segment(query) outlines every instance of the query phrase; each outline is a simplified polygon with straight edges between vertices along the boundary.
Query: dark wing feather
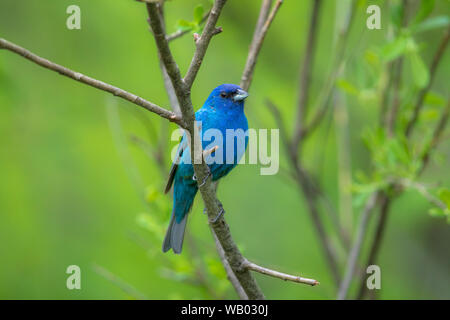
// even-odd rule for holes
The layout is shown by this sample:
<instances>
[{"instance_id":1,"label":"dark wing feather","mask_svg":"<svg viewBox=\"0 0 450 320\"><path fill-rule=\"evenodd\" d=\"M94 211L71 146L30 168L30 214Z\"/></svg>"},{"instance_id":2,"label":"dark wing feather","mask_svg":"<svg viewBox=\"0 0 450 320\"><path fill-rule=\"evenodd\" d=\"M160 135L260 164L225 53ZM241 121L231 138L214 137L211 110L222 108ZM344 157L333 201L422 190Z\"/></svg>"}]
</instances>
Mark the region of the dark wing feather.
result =
<instances>
[{"instance_id":1,"label":"dark wing feather","mask_svg":"<svg viewBox=\"0 0 450 320\"><path fill-rule=\"evenodd\" d=\"M164 193L168 193L170 190L172 186L177 168L178 168L178 164L182 156L183 152L186 147L186 143L183 143L183 137L180 142L180 145L179 150L177 156L170 169L168 180L165 188Z\"/></svg>"}]
</instances>

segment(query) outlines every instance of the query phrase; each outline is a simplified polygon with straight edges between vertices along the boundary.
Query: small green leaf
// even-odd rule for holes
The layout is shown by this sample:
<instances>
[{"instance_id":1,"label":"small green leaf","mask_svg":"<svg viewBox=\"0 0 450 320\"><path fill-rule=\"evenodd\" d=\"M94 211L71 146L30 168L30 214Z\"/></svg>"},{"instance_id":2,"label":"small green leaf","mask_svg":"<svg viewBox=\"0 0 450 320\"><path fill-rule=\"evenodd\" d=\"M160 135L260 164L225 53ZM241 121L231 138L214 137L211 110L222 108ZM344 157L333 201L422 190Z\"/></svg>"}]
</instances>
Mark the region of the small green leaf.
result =
<instances>
[{"instance_id":1,"label":"small green leaf","mask_svg":"<svg viewBox=\"0 0 450 320\"><path fill-rule=\"evenodd\" d=\"M339 79L336 84L338 88L347 93L351 95L355 95L356 97L359 93L359 90L352 84L346 80L344 79Z\"/></svg>"},{"instance_id":2,"label":"small green leaf","mask_svg":"<svg viewBox=\"0 0 450 320\"><path fill-rule=\"evenodd\" d=\"M424 21L410 28L413 33L418 33L438 28L446 27L450 24L450 20L448 16L437 16L432 18L431 18Z\"/></svg>"},{"instance_id":3,"label":"small green leaf","mask_svg":"<svg viewBox=\"0 0 450 320\"><path fill-rule=\"evenodd\" d=\"M413 25L422 21L429 15L430 15L434 8L435 2L434 0L422 0L424 1L420 1L420 6L416 16L415 17L413 21Z\"/></svg>"},{"instance_id":4,"label":"small green leaf","mask_svg":"<svg viewBox=\"0 0 450 320\"><path fill-rule=\"evenodd\" d=\"M181 19L177 21L177 29L181 31L188 31L192 30L195 26L193 23L183 19Z\"/></svg>"},{"instance_id":5,"label":"small green leaf","mask_svg":"<svg viewBox=\"0 0 450 320\"><path fill-rule=\"evenodd\" d=\"M204 9L202 5L200 4L201 5L197 5L194 9L194 22L197 22L195 23L200 24L203 18L204 14Z\"/></svg>"},{"instance_id":6,"label":"small green leaf","mask_svg":"<svg viewBox=\"0 0 450 320\"><path fill-rule=\"evenodd\" d=\"M393 24L398 28L400 28L402 24L403 10L403 6L399 4L396 4L392 6L390 12L390 17Z\"/></svg>"},{"instance_id":7,"label":"small green leaf","mask_svg":"<svg viewBox=\"0 0 450 320\"><path fill-rule=\"evenodd\" d=\"M446 188L441 188L438 193L440 200L446 204L447 208L450 208L450 190Z\"/></svg>"},{"instance_id":8,"label":"small green leaf","mask_svg":"<svg viewBox=\"0 0 450 320\"><path fill-rule=\"evenodd\" d=\"M427 93L425 97L425 104L428 105L437 106L441 106L445 105L446 100L443 97L437 93L431 91Z\"/></svg>"},{"instance_id":9,"label":"small green leaf","mask_svg":"<svg viewBox=\"0 0 450 320\"><path fill-rule=\"evenodd\" d=\"M444 211L440 208L434 207L436 208L432 208L428 210L428 213L433 217L445 217L446 215Z\"/></svg>"},{"instance_id":10,"label":"small green leaf","mask_svg":"<svg viewBox=\"0 0 450 320\"><path fill-rule=\"evenodd\" d=\"M429 82L429 74L428 70L419 54L416 52L411 52L408 57L410 62L413 78L414 81L417 86L417 87L422 88L426 86Z\"/></svg>"},{"instance_id":11,"label":"small green leaf","mask_svg":"<svg viewBox=\"0 0 450 320\"><path fill-rule=\"evenodd\" d=\"M381 56L384 61L387 62L391 61L399 57L405 53L407 48L408 38L402 36L383 46L381 50Z\"/></svg>"},{"instance_id":12,"label":"small green leaf","mask_svg":"<svg viewBox=\"0 0 450 320\"><path fill-rule=\"evenodd\" d=\"M161 194L154 186L148 186L146 190L146 200L148 203L152 203L158 199Z\"/></svg>"}]
</instances>

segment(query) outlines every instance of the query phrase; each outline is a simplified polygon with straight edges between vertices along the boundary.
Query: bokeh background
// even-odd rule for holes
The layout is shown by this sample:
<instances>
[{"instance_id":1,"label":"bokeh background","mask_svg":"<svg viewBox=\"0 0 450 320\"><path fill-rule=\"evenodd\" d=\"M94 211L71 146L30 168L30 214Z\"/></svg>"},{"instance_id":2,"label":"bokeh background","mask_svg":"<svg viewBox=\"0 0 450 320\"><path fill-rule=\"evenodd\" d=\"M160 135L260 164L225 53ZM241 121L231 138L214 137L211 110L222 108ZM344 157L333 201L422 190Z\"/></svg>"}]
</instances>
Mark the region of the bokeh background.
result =
<instances>
[{"instance_id":1,"label":"bokeh background","mask_svg":"<svg viewBox=\"0 0 450 320\"><path fill-rule=\"evenodd\" d=\"M170 166L169 151L175 143L169 141L170 133L176 127L133 105L39 67L11 53L0 51L0 299L171 299L236 298L215 255L213 239L208 228L201 201L197 199L188 225L189 233L182 256L162 255L160 248L171 205L170 195L162 195L166 175ZM163 106L169 106L160 72L154 40L149 32L144 5L135 1L85 0L1 0L0 5L0 36L55 62L133 92ZM335 297L335 289L302 198L294 183L280 173L274 176L260 176L258 165L245 165L234 171L220 185L219 196L227 211L226 216L235 239L248 258L262 265L320 280L321 286L310 287L255 275L267 297L273 299L327 299ZM378 296L383 299L450 299L450 233L447 221L428 215L430 204L415 191L408 191L394 202L378 263L382 271L382 287ZM275 124L264 103L267 97L276 102L290 126L295 113L299 68L304 52L311 2L286 0L269 32L260 55L246 108L251 127L276 128ZM370 155L361 139L365 127L376 125L378 112L364 66L364 54L385 44L389 14L383 1L368 1L358 11L348 45L354 53L344 76L363 92L361 97L349 96L346 102L348 109L352 173L370 170ZM239 83L261 2L229 0L218 23L225 31L213 39L192 91L193 101L199 108L213 88L222 83ZM338 204L337 143L332 114L314 135L306 150L306 167L316 174L334 205ZM339 1L327 0L323 8L312 80L312 100L320 93L329 73ZM450 187L450 144L447 135L421 181ZM175 31L178 19L192 20L193 9L200 3L209 8L209 0L174 0L166 2L167 32ZM442 29L434 29L416 36L423 60L428 65L441 37ZM174 54L184 74L194 51L192 37L188 35L171 43ZM446 99L448 92L449 57L448 50L437 73L433 91ZM370 4L381 4L382 30L366 29L366 7ZM82 274L82 290L68 290L66 268L73 264L80 266ZM81 6L82 30L68 30L66 8L72 4ZM437 0L432 15L449 15L449 0ZM151 152L162 150L163 162L158 163ZM361 207L355 204L353 216L356 223ZM281 152L281 165L285 167L287 162ZM341 265L346 256L340 251Z\"/></svg>"}]
</instances>

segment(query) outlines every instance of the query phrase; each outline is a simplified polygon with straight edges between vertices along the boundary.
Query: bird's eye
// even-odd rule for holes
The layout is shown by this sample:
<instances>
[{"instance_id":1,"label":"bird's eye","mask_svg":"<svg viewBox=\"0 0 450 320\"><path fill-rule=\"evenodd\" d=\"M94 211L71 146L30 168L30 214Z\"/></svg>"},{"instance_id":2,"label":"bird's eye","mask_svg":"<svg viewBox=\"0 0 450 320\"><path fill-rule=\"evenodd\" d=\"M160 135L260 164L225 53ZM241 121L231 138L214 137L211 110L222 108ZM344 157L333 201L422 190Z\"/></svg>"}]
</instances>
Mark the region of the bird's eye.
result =
<instances>
[{"instance_id":1,"label":"bird's eye","mask_svg":"<svg viewBox=\"0 0 450 320\"><path fill-rule=\"evenodd\" d=\"M223 98L224 98L228 95L224 92L223 92L219 95Z\"/></svg>"}]
</instances>

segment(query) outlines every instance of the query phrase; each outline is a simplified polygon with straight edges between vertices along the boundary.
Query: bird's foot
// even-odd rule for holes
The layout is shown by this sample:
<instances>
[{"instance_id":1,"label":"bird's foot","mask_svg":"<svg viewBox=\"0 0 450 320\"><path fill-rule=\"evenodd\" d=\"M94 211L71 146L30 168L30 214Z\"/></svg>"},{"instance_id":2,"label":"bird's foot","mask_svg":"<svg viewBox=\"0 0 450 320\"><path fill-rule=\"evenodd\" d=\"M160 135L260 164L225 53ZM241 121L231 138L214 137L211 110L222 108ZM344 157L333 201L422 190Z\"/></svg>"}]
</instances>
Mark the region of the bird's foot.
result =
<instances>
[{"instance_id":1,"label":"bird's foot","mask_svg":"<svg viewBox=\"0 0 450 320\"><path fill-rule=\"evenodd\" d=\"M216 217L212 220L212 223L216 223L225 213L225 211L221 202L218 203L219 208L219 212Z\"/></svg>"},{"instance_id":2,"label":"bird's foot","mask_svg":"<svg viewBox=\"0 0 450 320\"><path fill-rule=\"evenodd\" d=\"M207 180L211 174L211 172L208 167L208 172L200 184L198 184L198 188L200 188L204 186L205 185ZM195 181L197 181L196 175L194 174L192 178Z\"/></svg>"},{"instance_id":3,"label":"bird's foot","mask_svg":"<svg viewBox=\"0 0 450 320\"><path fill-rule=\"evenodd\" d=\"M212 223L216 223L225 213L225 211L221 202L218 203L219 208L219 212L215 218L211 220ZM203 214L207 214L207 209L205 208L204 207Z\"/></svg>"}]
</instances>

